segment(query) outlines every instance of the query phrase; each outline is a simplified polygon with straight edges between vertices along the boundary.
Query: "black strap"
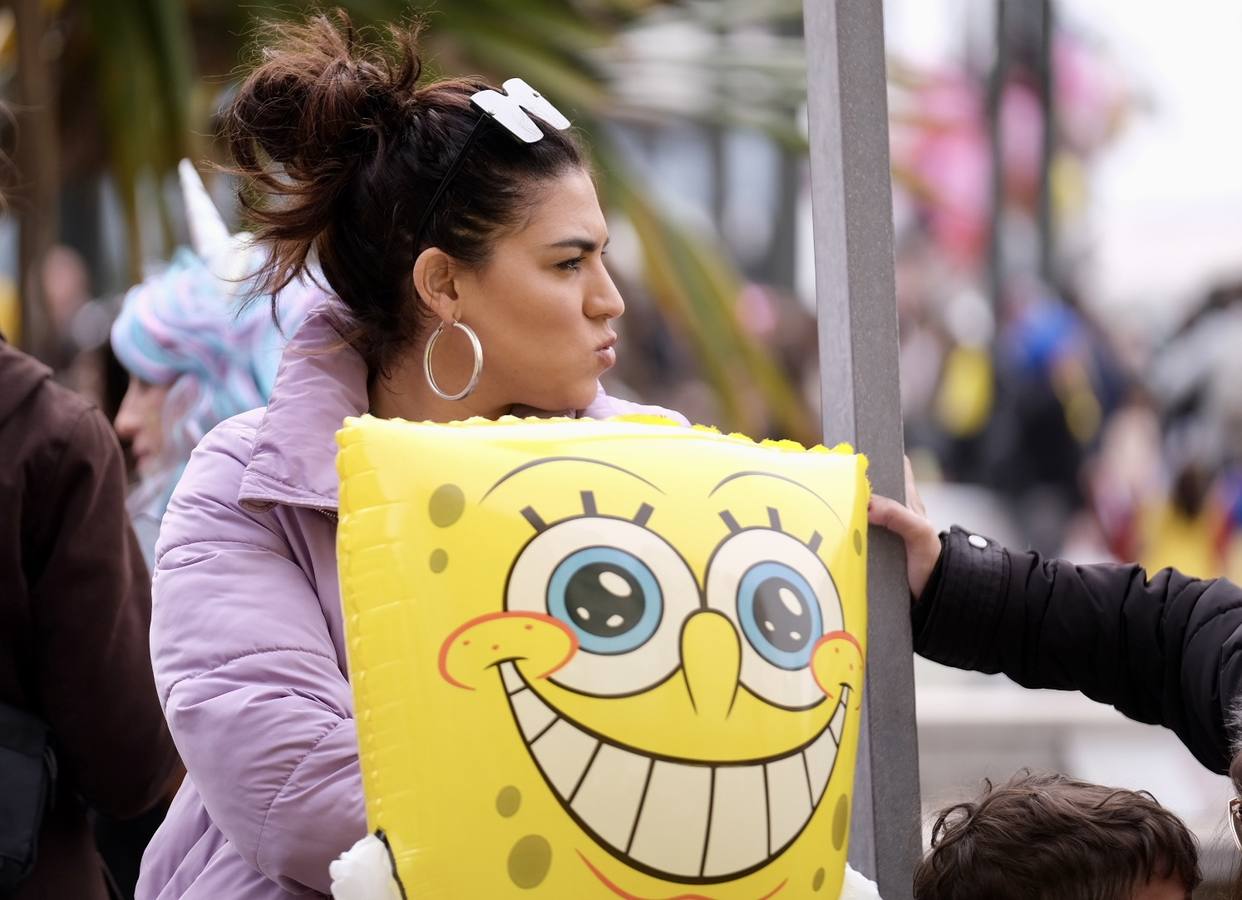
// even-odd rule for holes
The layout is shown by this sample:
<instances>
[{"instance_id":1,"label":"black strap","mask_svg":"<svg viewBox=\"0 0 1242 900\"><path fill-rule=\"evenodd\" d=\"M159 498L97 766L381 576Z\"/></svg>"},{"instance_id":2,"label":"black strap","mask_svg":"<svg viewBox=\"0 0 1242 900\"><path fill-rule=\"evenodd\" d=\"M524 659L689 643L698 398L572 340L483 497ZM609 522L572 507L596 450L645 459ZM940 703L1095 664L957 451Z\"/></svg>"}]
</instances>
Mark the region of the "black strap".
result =
<instances>
[{"instance_id":1,"label":"black strap","mask_svg":"<svg viewBox=\"0 0 1242 900\"><path fill-rule=\"evenodd\" d=\"M421 245L422 235L442 196L450 183L464 163L467 150L472 144L483 122L490 118L490 114L485 113L476 120L474 125L450 164L425 209L414 234L413 248L416 255Z\"/></svg>"}]
</instances>

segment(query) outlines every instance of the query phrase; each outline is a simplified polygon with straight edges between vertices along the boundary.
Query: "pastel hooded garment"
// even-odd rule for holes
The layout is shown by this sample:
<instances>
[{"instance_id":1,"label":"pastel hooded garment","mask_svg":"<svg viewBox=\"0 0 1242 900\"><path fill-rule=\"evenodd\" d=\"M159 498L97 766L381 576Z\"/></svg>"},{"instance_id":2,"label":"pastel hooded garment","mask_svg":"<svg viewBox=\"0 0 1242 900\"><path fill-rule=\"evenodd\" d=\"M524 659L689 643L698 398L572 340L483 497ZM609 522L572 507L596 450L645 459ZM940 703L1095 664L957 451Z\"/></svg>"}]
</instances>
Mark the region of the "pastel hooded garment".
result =
<instances>
[{"instance_id":1,"label":"pastel hooded garment","mask_svg":"<svg viewBox=\"0 0 1242 900\"><path fill-rule=\"evenodd\" d=\"M269 405L220 423L198 446L171 500L156 549L151 646L159 699L189 774L144 857L136 900L267 900L329 892L328 864L365 834L365 813L347 668L335 552L337 489L335 434L345 417L367 410L367 373L361 357L341 340L330 303L313 310L284 353ZM678 414L608 398L602 391L582 415L600 418L627 412L656 412L685 422Z\"/></svg>"},{"instance_id":2,"label":"pastel hooded garment","mask_svg":"<svg viewBox=\"0 0 1242 900\"><path fill-rule=\"evenodd\" d=\"M130 512L149 564L157 530L172 491L193 448L218 422L265 404L271 392L287 336L294 334L307 313L329 295L311 278L296 279L277 294L276 312L265 298L243 305L238 302L252 289L251 281L229 279L204 258L184 247L178 250L169 266L130 290L111 332L111 347L126 370L146 383L171 387L163 412L163 453L156 470L148 473L130 499ZM235 263L241 271L256 266L254 251L240 251Z\"/></svg>"}]
</instances>

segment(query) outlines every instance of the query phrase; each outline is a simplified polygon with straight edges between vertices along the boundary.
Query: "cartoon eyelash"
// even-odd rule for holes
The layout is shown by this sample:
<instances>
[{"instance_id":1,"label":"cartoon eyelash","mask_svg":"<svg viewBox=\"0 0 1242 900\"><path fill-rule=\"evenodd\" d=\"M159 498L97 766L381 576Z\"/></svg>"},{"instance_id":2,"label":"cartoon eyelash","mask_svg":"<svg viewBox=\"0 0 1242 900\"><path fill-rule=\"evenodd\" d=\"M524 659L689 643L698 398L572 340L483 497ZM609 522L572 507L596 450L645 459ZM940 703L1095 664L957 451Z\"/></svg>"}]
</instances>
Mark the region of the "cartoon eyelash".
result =
<instances>
[{"instance_id":1,"label":"cartoon eyelash","mask_svg":"<svg viewBox=\"0 0 1242 900\"><path fill-rule=\"evenodd\" d=\"M520 514L527 520L536 532L543 532L549 528L548 523L532 506L528 505L520 510ZM594 517L599 515L596 499L593 491L585 490L580 492L584 516ZM644 528L655 510L650 504L643 502L630 521Z\"/></svg>"},{"instance_id":2,"label":"cartoon eyelash","mask_svg":"<svg viewBox=\"0 0 1242 900\"><path fill-rule=\"evenodd\" d=\"M721 510L718 514L731 534L736 534L744 530L730 510ZM770 529L788 535L797 539L796 535L792 535L783 528L779 512L776 508L768 507L767 509ZM814 531L805 544L812 552L816 554L822 543L823 538L819 531Z\"/></svg>"},{"instance_id":3,"label":"cartoon eyelash","mask_svg":"<svg viewBox=\"0 0 1242 900\"><path fill-rule=\"evenodd\" d=\"M536 532L543 532L549 527L542 517L529 505L520 510L521 514L532 526Z\"/></svg>"}]
</instances>

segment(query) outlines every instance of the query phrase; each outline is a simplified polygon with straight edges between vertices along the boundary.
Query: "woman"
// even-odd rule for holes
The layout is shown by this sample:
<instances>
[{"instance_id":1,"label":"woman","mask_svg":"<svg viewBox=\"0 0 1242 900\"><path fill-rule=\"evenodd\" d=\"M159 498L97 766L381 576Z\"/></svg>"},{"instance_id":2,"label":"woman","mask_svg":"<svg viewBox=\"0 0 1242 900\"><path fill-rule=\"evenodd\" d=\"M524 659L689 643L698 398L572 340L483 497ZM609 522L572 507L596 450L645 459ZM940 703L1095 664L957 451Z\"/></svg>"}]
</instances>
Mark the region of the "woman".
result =
<instances>
[{"instance_id":1,"label":"woman","mask_svg":"<svg viewBox=\"0 0 1242 900\"><path fill-rule=\"evenodd\" d=\"M179 167L194 249L179 248L169 266L130 290L110 335L113 351L130 376L130 383L113 425L120 437L129 445L141 480L127 504L149 567L162 515L194 447L217 422L267 403L283 346L309 310L327 295L312 279L298 279L279 293L276 315L256 304L238 312L233 300L246 289L246 276L260 265L248 235L230 235L191 163L183 160Z\"/></svg>"},{"instance_id":2,"label":"woman","mask_svg":"<svg viewBox=\"0 0 1242 900\"><path fill-rule=\"evenodd\" d=\"M604 264L607 227L580 151L549 106L540 120L500 103L495 117L482 113L475 98L487 85L457 79L420 87L416 30L394 29L391 49L364 46L343 17L321 17L271 30L259 63L239 89L226 116L231 149L250 190L243 195L257 224L256 240L271 251L263 287L273 293L301 274L312 254L337 298L312 312L285 352L268 407L233 418L212 431L196 450L167 509L156 554L152 646L158 691L189 775L145 857L137 897L266 900L329 890L328 863L365 834L365 819L343 637L334 548L337 486L334 434L346 416L361 414L439 421L537 411L601 417L642 408L609 399L597 382L615 360L613 320L624 311Z\"/></svg>"}]
</instances>

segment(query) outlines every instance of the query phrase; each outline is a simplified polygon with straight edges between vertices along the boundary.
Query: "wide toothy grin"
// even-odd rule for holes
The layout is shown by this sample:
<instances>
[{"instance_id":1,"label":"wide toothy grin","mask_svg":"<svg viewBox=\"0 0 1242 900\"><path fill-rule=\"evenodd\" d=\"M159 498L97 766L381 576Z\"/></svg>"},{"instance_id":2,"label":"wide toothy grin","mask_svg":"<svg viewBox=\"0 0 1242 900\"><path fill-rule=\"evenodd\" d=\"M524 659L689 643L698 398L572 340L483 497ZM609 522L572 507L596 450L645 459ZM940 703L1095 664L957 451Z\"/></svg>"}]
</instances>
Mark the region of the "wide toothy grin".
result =
<instances>
[{"instance_id":1,"label":"wide toothy grin","mask_svg":"<svg viewBox=\"0 0 1242 900\"><path fill-rule=\"evenodd\" d=\"M822 798L834 768L851 690L842 685L838 706L828 725L806 744L771 758L733 763L712 763L653 756L588 731L560 715L532 690L511 660L498 665L513 715L535 763L567 812L603 847L631 867L662 878L701 883L736 878L762 866L780 854L802 832Z\"/></svg>"}]
</instances>

